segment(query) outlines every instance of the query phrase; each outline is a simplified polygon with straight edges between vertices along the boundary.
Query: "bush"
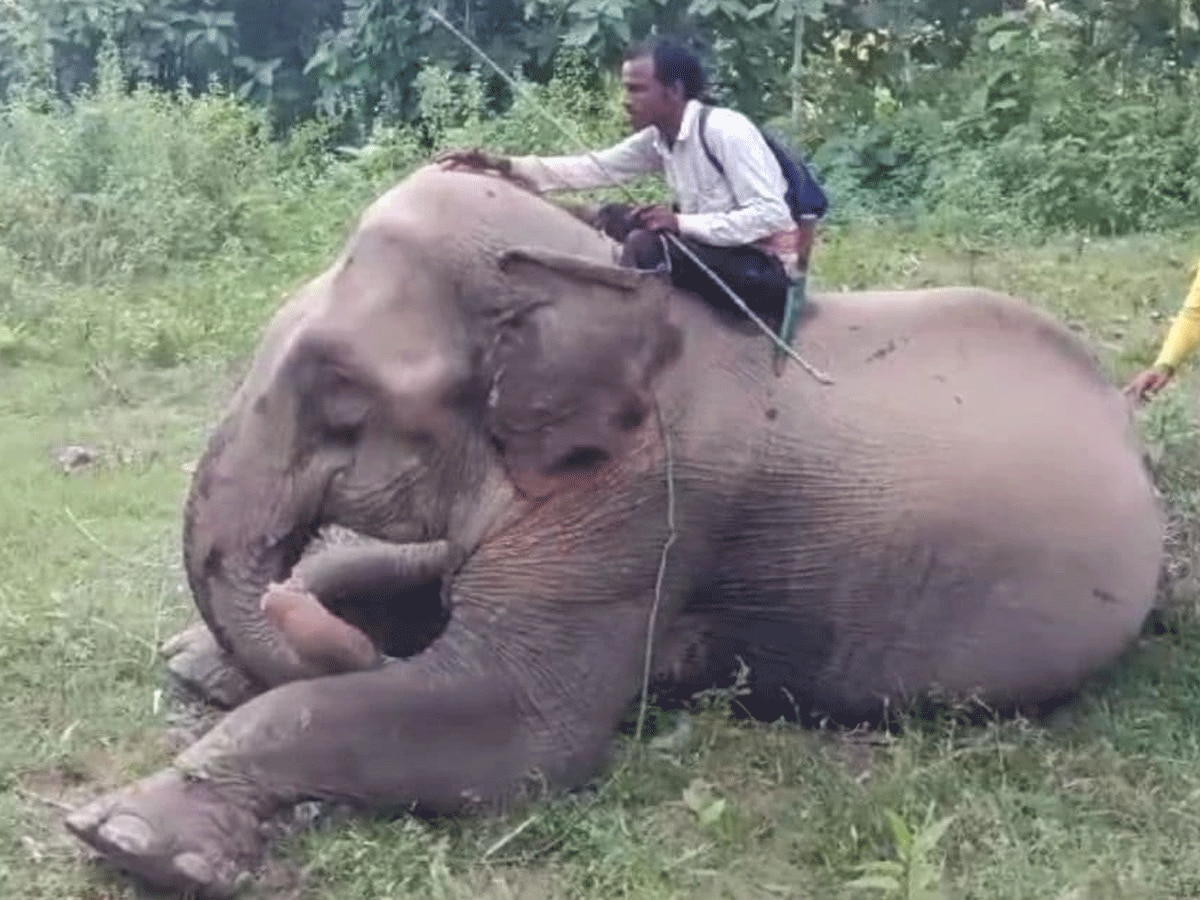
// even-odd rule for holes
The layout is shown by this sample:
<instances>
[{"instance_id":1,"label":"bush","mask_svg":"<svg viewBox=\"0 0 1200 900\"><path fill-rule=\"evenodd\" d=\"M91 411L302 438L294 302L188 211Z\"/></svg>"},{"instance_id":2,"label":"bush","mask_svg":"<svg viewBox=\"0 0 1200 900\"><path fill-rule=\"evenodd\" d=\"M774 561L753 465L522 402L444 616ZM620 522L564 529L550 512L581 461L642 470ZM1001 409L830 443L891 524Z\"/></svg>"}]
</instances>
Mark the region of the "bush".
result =
<instances>
[{"instance_id":1,"label":"bush","mask_svg":"<svg viewBox=\"0 0 1200 900\"><path fill-rule=\"evenodd\" d=\"M66 103L33 95L13 100L0 115L0 244L31 268L59 277L82 281L165 270L172 262L207 256L234 242L260 246L269 238L269 227L263 218L276 158L263 117L219 91L196 95L182 89L172 97L143 87L127 93L115 55L108 55L97 88Z\"/></svg>"},{"instance_id":2,"label":"bush","mask_svg":"<svg viewBox=\"0 0 1200 900\"><path fill-rule=\"evenodd\" d=\"M505 154L571 154L610 145L628 134L619 85L614 77L601 75L581 52L562 51L557 55L555 73L545 85L520 80L509 107L501 114L489 113L480 71L453 72L436 65L427 65L416 78L418 116L412 122L386 123L376 120L363 147L341 147L353 168L372 184L381 188L444 149L455 147L485 147ZM627 185L636 197L650 199L661 186L651 183ZM616 197L625 194L619 187L590 192L593 197Z\"/></svg>"},{"instance_id":3,"label":"bush","mask_svg":"<svg viewBox=\"0 0 1200 900\"><path fill-rule=\"evenodd\" d=\"M1190 224L1200 197L1200 111L1194 99L1200 89L1200 73L1189 69L1168 82L1160 73L1145 77L1124 69L1108 71L1075 62L1077 23L1057 11L1032 9L982 21L969 53L958 68L917 70L899 100L885 92L867 112L860 101L852 119L826 123L815 157L829 184L833 209L858 217L872 213L928 214L947 226L983 232L1077 232L1107 236Z\"/></svg>"}]
</instances>

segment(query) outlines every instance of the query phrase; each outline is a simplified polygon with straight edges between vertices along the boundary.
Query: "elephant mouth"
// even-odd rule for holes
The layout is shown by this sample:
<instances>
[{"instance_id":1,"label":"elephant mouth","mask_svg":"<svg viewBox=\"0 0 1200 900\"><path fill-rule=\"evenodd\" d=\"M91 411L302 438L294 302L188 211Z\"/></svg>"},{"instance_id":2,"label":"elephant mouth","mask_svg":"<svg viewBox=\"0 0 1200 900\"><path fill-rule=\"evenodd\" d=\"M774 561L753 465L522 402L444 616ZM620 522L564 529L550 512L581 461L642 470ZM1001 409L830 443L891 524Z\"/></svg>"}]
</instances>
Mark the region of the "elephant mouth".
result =
<instances>
[{"instance_id":1,"label":"elephant mouth","mask_svg":"<svg viewBox=\"0 0 1200 900\"><path fill-rule=\"evenodd\" d=\"M443 601L443 577L439 575L414 583L399 584L385 579L367 578L331 595L318 592L319 598L329 611L365 634L384 656L395 658L407 658L421 653L443 633L450 619L450 613ZM302 570L306 559L317 557L326 549L334 547L377 545L387 542L341 526L324 526L304 550L298 569Z\"/></svg>"}]
</instances>

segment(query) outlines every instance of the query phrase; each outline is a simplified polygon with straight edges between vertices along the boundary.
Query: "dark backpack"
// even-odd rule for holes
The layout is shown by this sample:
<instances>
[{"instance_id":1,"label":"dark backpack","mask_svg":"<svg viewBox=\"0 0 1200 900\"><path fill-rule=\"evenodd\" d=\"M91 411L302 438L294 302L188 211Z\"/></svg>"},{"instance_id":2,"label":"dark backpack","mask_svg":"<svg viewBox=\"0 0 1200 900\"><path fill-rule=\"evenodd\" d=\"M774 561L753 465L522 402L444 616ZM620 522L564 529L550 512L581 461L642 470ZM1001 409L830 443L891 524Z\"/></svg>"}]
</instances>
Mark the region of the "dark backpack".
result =
<instances>
[{"instance_id":1,"label":"dark backpack","mask_svg":"<svg viewBox=\"0 0 1200 900\"><path fill-rule=\"evenodd\" d=\"M782 143L760 128L760 132L779 164L787 185L785 200L793 218L798 223L807 218L824 216L828 207L827 197L798 154L790 152ZM725 172L723 166L709 148L705 134L706 122L712 107L702 104L699 121L699 134L702 147L709 160L724 178Z\"/></svg>"}]
</instances>

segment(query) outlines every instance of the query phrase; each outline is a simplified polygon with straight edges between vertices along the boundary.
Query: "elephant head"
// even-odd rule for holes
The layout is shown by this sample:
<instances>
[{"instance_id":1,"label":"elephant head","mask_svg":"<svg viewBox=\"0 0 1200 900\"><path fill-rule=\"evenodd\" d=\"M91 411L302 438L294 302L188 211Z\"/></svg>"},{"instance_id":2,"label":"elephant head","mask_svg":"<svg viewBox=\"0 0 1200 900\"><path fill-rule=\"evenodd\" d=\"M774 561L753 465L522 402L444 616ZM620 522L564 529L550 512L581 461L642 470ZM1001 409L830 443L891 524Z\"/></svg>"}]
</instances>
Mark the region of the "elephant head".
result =
<instances>
[{"instance_id":1,"label":"elephant head","mask_svg":"<svg viewBox=\"0 0 1200 900\"><path fill-rule=\"evenodd\" d=\"M446 246L463 235L442 233L426 219L380 214L362 221L336 264L282 311L261 344L253 366L196 471L185 512L184 553L189 582L201 612L217 639L242 667L267 686L313 674L264 617L258 600L269 583L285 579L317 528L332 522L390 542L444 541L466 555L514 504L533 502L608 465L647 423L655 377L680 351L680 334L669 322L666 277L641 275L576 252L598 236L567 214L529 195L482 176L446 173L406 182L410 193L441 179L478 179L513 204L535 205L549 245L558 234L574 255L516 248L496 237L486 216L478 217L472 250L453 259Z\"/></svg>"}]
</instances>

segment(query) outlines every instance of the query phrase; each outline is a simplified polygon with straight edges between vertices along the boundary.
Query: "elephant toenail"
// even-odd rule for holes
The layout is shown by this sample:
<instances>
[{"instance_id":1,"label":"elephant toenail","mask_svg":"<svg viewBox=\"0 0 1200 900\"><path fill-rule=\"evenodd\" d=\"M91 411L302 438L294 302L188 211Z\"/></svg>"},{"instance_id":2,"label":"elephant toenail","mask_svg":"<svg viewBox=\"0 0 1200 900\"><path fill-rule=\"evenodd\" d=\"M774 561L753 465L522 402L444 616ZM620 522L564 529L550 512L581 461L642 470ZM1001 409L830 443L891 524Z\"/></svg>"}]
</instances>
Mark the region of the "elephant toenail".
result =
<instances>
[{"instance_id":1,"label":"elephant toenail","mask_svg":"<svg viewBox=\"0 0 1200 900\"><path fill-rule=\"evenodd\" d=\"M154 832L144 820L131 814L123 814L115 817L102 826L98 833L99 838L128 854L139 856L147 854L154 843Z\"/></svg>"},{"instance_id":2,"label":"elephant toenail","mask_svg":"<svg viewBox=\"0 0 1200 900\"><path fill-rule=\"evenodd\" d=\"M99 825L103 818L103 810L99 805L94 804L70 813L65 820L66 828L79 836L92 833Z\"/></svg>"},{"instance_id":3,"label":"elephant toenail","mask_svg":"<svg viewBox=\"0 0 1200 900\"><path fill-rule=\"evenodd\" d=\"M163 656L169 658L174 656L184 649L187 642L186 635L182 634L178 634L163 642L160 646L159 653Z\"/></svg>"},{"instance_id":4,"label":"elephant toenail","mask_svg":"<svg viewBox=\"0 0 1200 900\"><path fill-rule=\"evenodd\" d=\"M209 885L214 881L215 874L210 863L197 852L183 852L174 858L173 865L176 871L196 885Z\"/></svg>"}]
</instances>

